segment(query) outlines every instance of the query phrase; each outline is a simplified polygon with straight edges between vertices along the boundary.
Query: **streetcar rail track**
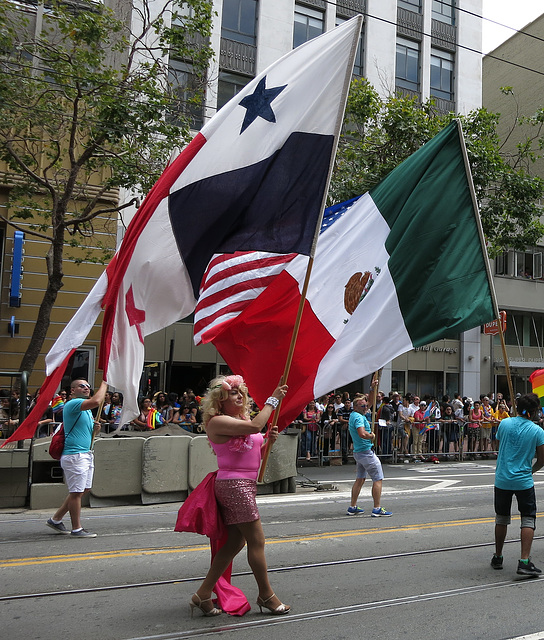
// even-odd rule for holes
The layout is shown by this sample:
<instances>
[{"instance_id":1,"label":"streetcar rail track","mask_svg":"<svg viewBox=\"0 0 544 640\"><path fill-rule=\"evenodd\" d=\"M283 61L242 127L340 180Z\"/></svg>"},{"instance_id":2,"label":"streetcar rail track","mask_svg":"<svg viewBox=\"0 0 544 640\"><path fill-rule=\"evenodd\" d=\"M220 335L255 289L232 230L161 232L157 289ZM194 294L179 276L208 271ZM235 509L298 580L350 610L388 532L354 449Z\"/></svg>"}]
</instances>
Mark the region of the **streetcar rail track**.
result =
<instances>
[{"instance_id":1,"label":"streetcar rail track","mask_svg":"<svg viewBox=\"0 0 544 640\"><path fill-rule=\"evenodd\" d=\"M418 594L339 607L305 612L297 614L291 612L288 616L274 617L269 616L264 619L254 620L243 620L221 625L216 627L196 628L173 632L126 638L123 640L181 640L204 637L220 633L233 632L239 632L245 630L255 630L272 626L309 622L321 619L341 616L399 606L412 606L440 599L464 596L493 590L509 588L518 585L519 581L505 581L493 583L485 583L441 591ZM528 585L535 585L540 581L534 578L523 581Z\"/></svg>"},{"instance_id":2,"label":"streetcar rail track","mask_svg":"<svg viewBox=\"0 0 544 640\"><path fill-rule=\"evenodd\" d=\"M397 553L329 561L306 563L281 567L269 567L269 573L279 573L354 564L421 556L494 546L493 542L478 543ZM186 583L201 582L205 576L178 578L164 580L100 586L52 591L17 594L0 596L0 602L6 602L29 599L54 597L145 588ZM251 570L233 573L233 577L252 576ZM507 540L505 544L519 543L519 539ZM535 536L535 540L544 538L544 536ZM504 584L510 584L510 580Z\"/></svg>"}]
</instances>

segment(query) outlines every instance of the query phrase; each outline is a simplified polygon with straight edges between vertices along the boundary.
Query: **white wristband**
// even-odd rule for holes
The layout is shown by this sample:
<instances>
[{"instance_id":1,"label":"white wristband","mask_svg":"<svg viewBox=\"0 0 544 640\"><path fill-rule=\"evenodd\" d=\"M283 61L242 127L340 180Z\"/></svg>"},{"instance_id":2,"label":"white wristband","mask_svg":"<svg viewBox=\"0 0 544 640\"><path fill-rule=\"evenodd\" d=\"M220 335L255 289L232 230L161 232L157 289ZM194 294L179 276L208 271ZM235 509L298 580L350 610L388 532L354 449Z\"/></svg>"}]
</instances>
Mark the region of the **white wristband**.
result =
<instances>
[{"instance_id":1,"label":"white wristband","mask_svg":"<svg viewBox=\"0 0 544 640\"><path fill-rule=\"evenodd\" d=\"M275 409L276 409L279 403L279 401L277 398L273 397L268 397L265 403L271 406Z\"/></svg>"}]
</instances>

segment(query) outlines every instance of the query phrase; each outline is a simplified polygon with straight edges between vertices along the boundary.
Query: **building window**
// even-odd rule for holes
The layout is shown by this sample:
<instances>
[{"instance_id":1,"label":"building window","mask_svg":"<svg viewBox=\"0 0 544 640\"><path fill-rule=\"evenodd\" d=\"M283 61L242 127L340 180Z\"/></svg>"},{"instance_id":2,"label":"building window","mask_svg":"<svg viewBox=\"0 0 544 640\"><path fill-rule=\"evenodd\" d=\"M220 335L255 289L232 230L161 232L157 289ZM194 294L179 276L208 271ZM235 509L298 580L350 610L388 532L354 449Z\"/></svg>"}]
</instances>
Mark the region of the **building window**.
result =
<instances>
[{"instance_id":1,"label":"building window","mask_svg":"<svg viewBox=\"0 0 544 640\"><path fill-rule=\"evenodd\" d=\"M406 372L404 371L392 371L391 378L391 389L400 394L402 398L406 392L405 380Z\"/></svg>"},{"instance_id":2,"label":"building window","mask_svg":"<svg viewBox=\"0 0 544 640\"><path fill-rule=\"evenodd\" d=\"M250 82L252 78L225 72L220 72L218 83L218 91L217 110L221 108Z\"/></svg>"},{"instance_id":3,"label":"building window","mask_svg":"<svg viewBox=\"0 0 544 640\"><path fill-rule=\"evenodd\" d=\"M544 345L544 314L534 313L526 313L515 311L507 312L506 330L504 336L506 344L511 346L526 347L535 347L542 348ZM499 336L494 336L494 345L500 345L500 340Z\"/></svg>"},{"instance_id":4,"label":"building window","mask_svg":"<svg viewBox=\"0 0 544 640\"><path fill-rule=\"evenodd\" d=\"M295 5L293 39L293 47L295 48L307 41L313 39L324 32L324 15L322 12L299 5Z\"/></svg>"},{"instance_id":5,"label":"building window","mask_svg":"<svg viewBox=\"0 0 544 640\"><path fill-rule=\"evenodd\" d=\"M454 57L451 53L433 49L431 55L430 91L431 95L440 98L447 100L453 100Z\"/></svg>"},{"instance_id":6,"label":"building window","mask_svg":"<svg viewBox=\"0 0 544 640\"><path fill-rule=\"evenodd\" d=\"M222 37L239 42L252 45L256 45L256 30L257 0L223 0L222 19L222 28L221 33Z\"/></svg>"},{"instance_id":7,"label":"building window","mask_svg":"<svg viewBox=\"0 0 544 640\"><path fill-rule=\"evenodd\" d=\"M507 251L500 254L495 258L495 274L510 277L523 279L544 280L543 265L543 247L537 247L528 251Z\"/></svg>"},{"instance_id":8,"label":"building window","mask_svg":"<svg viewBox=\"0 0 544 640\"><path fill-rule=\"evenodd\" d=\"M455 24L454 15L454 0L433 0L432 5L432 18L439 21L452 25Z\"/></svg>"},{"instance_id":9,"label":"building window","mask_svg":"<svg viewBox=\"0 0 544 640\"><path fill-rule=\"evenodd\" d=\"M353 76L358 77L363 77L364 73L364 25L360 35L360 36L354 62ZM336 26L342 24L347 21L347 18L336 16Z\"/></svg>"},{"instance_id":10,"label":"building window","mask_svg":"<svg viewBox=\"0 0 544 640\"><path fill-rule=\"evenodd\" d=\"M419 91L419 43L403 38L398 38L396 48L396 86L413 91Z\"/></svg>"},{"instance_id":11,"label":"building window","mask_svg":"<svg viewBox=\"0 0 544 640\"><path fill-rule=\"evenodd\" d=\"M203 84L205 80L200 79L192 72L192 68L190 64L174 59L169 59L169 78L172 88L172 93L173 97L169 117L171 123L179 125L184 124L183 119L188 118L190 127L197 130L201 128L203 124L203 109L204 105L203 92Z\"/></svg>"},{"instance_id":12,"label":"building window","mask_svg":"<svg viewBox=\"0 0 544 640\"><path fill-rule=\"evenodd\" d=\"M398 7L414 12L419 13L421 12L421 0L398 0Z\"/></svg>"}]
</instances>

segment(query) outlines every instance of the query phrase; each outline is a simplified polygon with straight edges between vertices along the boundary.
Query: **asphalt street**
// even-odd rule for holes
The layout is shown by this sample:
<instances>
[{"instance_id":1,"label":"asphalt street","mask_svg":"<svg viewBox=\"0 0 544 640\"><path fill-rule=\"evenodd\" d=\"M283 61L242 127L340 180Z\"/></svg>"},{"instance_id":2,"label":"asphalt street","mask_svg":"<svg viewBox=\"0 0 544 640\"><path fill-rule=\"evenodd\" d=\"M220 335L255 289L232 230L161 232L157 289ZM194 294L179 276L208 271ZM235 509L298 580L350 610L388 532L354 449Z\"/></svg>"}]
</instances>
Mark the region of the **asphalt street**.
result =
<instances>
[{"instance_id":1,"label":"asphalt street","mask_svg":"<svg viewBox=\"0 0 544 640\"><path fill-rule=\"evenodd\" d=\"M80 640L167 640L215 635L250 639L294 637L315 640L335 638L470 639L544 638L544 616L541 605L544 579L523 579L515 573L519 551L519 519L514 515L505 550L505 569L497 572L488 565L493 551L493 491L494 461L446 462L439 465L386 465L382 505L394 512L391 518L371 518L370 486L364 486L359 505L367 511L358 517L346 514L355 466L302 468L297 494L258 497L259 506L267 539L267 554L272 584L279 597L293 607L290 615L278 617L260 613L255 604L245 617L190 617L188 603L210 562L207 540L197 535L172 532L179 504L84 509L84 526L99 535L93 539L78 539L57 535L44 525L51 512L1 510L0 519L2 637L17 640L74 637ZM233 581L255 602L255 584L243 553L235 561ZM544 568L544 540L537 529L532 555L536 565ZM544 472L536 474L537 499L544 505ZM544 525L539 515L536 527Z\"/></svg>"}]
</instances>

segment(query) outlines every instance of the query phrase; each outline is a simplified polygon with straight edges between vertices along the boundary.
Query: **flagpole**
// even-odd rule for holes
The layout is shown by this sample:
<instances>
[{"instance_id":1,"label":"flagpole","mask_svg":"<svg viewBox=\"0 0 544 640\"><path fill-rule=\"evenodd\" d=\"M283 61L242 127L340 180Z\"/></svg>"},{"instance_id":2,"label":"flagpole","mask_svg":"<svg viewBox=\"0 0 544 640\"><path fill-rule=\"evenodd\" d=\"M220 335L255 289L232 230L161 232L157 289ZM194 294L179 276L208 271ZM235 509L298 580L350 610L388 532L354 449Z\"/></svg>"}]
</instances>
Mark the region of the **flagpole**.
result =
<instances>
[{"instance_id":1,"label":"flagpole","mask_svg":"<svg viewBox=\"0 0 544 640\"><path fill-rule=\"evenodd\" d=\"M381 379L383 368L380 368L378 371L374 372L372 379L371 386L371 393L373 393L372 404L371 425L371 429L372 433L375 433L375 424L377 409L376 405L377 403L377 395Z\"/></svg>"},{"instance_id":2,"label":"flagpole","mask_svg":"<svg viewBox=\"0 0 544 640\"><path fill-rule=\"evenodd\" d=\"M484 257L484 262L488 279L495 318L498 326L504 363L511 400L512 408L514 415L517 415L511 374L502 325L494 283L491 272L490 264L477 201L472 178L472 174L469 161L462 128L460 120L456 119L465 166L467 174L469 187L478 231Z\"/></svg>"},{"instance_id":3,"label":"flagpole","mask_svg":"<svg viewBox=\"0 0 544 640\"><path fill-rule=\"evenodd\" d=\"M473 205L473 209L483 254L487 277L490 290L494 313L495 318L500 318L496 293L491 271L489 258L487 250L486 243L480 216L479 209L473 182L472 173L460 120L455 119L458 129L460 144L464 161L465 168L468 180L469 189Z\"/></svg>"},{"instance_id":4,"label":"flagpole","mask_svg":"<svg viewBox=\"0 0 544 640\"><path fill-rule=\"evenodd\" d=\"M280 384L286 384L291 366L306 299L309 282L314 261L315 252L323 218L329 186L332 174L348 96L356 53L363 21L363 16L359 15L352 19L357 20L359 24L357 36L353 41L348 61L340 104L344 106L338 109L337 119L335 124L333 145L330 162L318 218L315 230L305 277L301 293L301 297L294 326L286 362ZM258 481L262 483L272 444L270 440L268 440L262 460ZM273 414L271 425L276 425L278 421L282 403L281 399Z\"/></svg>"},{"instance_id":5,"label":"flagpole","mask_svg":"<svg viewBox=\"0 0 544 640\"><path fill-rule=\"evenodd\" d=\"M507 379L508 386L510 395L512 412L514 416L517 416L517 409L514 394L510 368L509 363L504 336L501 319L499 314L497 321L501 346Z\"/></svg>"},{"instance_id":6,"label":"flagpole","mask_svg":"<svg viewBox=\"0 0 544 640\"><path fill-rule=\"evenodd\" d=\"M97 420L100 421L100 419L102 412L105 400L105 395L98 408L97 414ZM94 447L95 438L96 436L95 432L93 427L93 430L90 449L92 451Z\"/></svg>"}]
</instances>

